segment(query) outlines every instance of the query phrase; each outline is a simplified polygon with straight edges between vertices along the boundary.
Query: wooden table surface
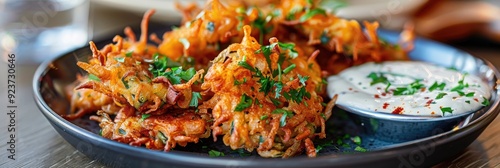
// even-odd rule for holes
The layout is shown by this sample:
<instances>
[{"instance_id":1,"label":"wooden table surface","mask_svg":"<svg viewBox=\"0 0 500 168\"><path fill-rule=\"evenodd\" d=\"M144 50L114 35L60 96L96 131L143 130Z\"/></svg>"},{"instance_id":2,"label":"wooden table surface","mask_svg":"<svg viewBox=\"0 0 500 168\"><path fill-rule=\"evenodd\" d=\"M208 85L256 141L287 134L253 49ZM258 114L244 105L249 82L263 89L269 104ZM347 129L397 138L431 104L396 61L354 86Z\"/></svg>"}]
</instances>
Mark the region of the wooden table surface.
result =
<instances>
[{"instance_id":1,"label":"wooden table surface","mask_svg":"<svg viewBox=\"0 0 500 168\"><path fill-rule=\"evenodd\" d=\"M35 104L32 91L32 84L33 74L38 65L27 65L19 64L17 67L17 79L16 92L18 104L18 110L15 117L16 131L16 160L6 159L9 153L6 151L8 138L7 126L9 119L3 110L0 115L0 147L0 167L60 167L64 168L69 167L107 167L98 162L88 158L83 154L79 152L62 138L52 127L39 110ZM500 167L500 117L497 117L481 135L459 156L436 165L436 167ZM122 18L126 18L128 23L139 23L141 17L121 11L111 11L105 10L116 15L100 15L99 19L94 15L94 34L102 35L110 32L114 32L124 27L123 20L113 19L117 14ZM500 66L500 45L487 47L461 45L459 47L477 56L482 57L490 61L499 68ZM0 101L0 107L5 107L7 102L6 83L6 63L0 62ZM100 9L93 9L94 12L98 13Z\"/></svg>"}]
</instances>

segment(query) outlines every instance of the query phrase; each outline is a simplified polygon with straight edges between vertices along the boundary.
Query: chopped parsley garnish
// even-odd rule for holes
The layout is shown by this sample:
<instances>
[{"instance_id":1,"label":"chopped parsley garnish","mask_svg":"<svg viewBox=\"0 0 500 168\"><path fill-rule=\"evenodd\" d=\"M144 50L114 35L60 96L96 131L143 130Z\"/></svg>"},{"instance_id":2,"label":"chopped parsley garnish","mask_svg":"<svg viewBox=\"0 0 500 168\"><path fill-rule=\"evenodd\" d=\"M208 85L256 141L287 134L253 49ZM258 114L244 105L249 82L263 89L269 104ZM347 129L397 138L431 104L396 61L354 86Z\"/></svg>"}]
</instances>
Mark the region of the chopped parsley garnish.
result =
<instances>
[{"instance_id":1,"label":"chopped parsley garnish","mask_svg":"<svg viewBox=\"0 0 500 168\"><path fill-rule=\"evenodd\" d=\"M270 99L274 106L278 107L281 106L282 103L277 99L275 99L271 97L268 99Z\"/></svg>"},{"instance_id":2,"label":"chopped parsley garnish","mask_svg":"<svg viewBox=\"0 0 500 168\"><path fill-rule=\"evenodd\" d=\"M304 87L306 84L306 82L309 78L309 76L301 76L299 73L298 75L299 81Z\"/></svg>"},{"instance_id":3,"label":"chopped parsley garnish","mask_svg":"<svg viewBox=\"0 0 500 168\"><path fill-rule=\"evenodd\" d=\"M458 85L452 88L450 91L456 91L461 96L465 95L462 90L465 88L469 87L469 84L467 83L464 84L464 82L465 76L468 74L464 74L462 79L458 81Z\"/></svg>"},{"instance_id":4,"label":"chopped parsley garnish","mask_svg":"<svg viewBox=\"0 0 500 168\"><path fill-rule=\"evenodd\" d=\"M242 78L244 79L240 82L241 81L238 81L235 77L233 85L234 84L236 86L246 83L247 79L246 81L246 78Z\"/></svg>"},{"instance_id":5,"label":"chopped parsley garnish","mask_svg":"<svg viewBox=\"0 0 500 168\"><path fill-rule=\"evenodd\" d=\"M260 118L260 120L265 120L269 117L266 115L262 115Z\"/></svg>"},{"instance_id":6,"label":"chopped parsley garnish","mask_svg":"<svg viewBox=\"0 0 500 168\"><path fill-rule=\"evenodd\" d=\"M473 97L475 94L475 92L470 92L464 95L467 97Z\"/></svg>"},{"instance_id":7,"label":"chopped parsley garnish","mask_svg":"<svg viewBox=\"0 0 500 168\"><path fill-rule=\"evenodd\" d=\"M435 100L442 99L446 94L447 96L447 93L441 92L439 93L438 94L435 99L437 99Z\"/></svg>"},{"instance_id":8,"label":"chopped parsley garnish","mask_svg":"<svg viewBox=\"0 0 500 168\"><path fill-rule=\"evenodd\" d=\"M315 8L315 9L308 10L305 14L301 16L299 20L300 22L304 22L316 15L320 14L321 15L325 15L326 17L326 11L323 9L319 8Z\"/></svg>"},{"instance_id":9,"label":"chopped parsley garnish","mask_svg":"<svg viewBox=\"0 0 500 168\"><path fill-rule=\"evenodd\" d=\"M440 107L441 110L444 116L445 113L452 113L453 111L454 110L450 107Z\"/></svg>"},{"instance_id":10,"label":"chopped parsley garnish","mask_svg":"<svg viewBox=\"0 0 500 168\"><path fill-rule=\"evenodd\" d=\"M224 156L226 155L222 152L215 150L210 150L208 153L210 157L219 157Z\"/></svg>"},{"instance_id":11,"label":"chopped parsley garnish","mask_svg":"<svg viewBox=\"0 0 500 168\"><path fill-rule=\"evenodd\" d=\"M98 77L93 74L89 74L88 77L88 79L92 81L96 81L100 82L101 81L99 77Z\"/></svg>"},{"instance_id":12,"label":"chopped parsley garnish","mask_svg":"<svg viewBox=\"0 0 500 168\"><path fill-rule=\"evenodd\" d=\"M406 87L399 87L394 91L393 95L412 95L414 94L422 88L425 86L419 82L421 81L417 80L414 82L413 82Z\"/></svg>"},{"instance_id":13,"label":"chopped parsley garnish","mask_svg":"<svg viewBox=\"0 0 500 168\"><path fill-rule=\"evenodd\" d=\"M281 93L283 88L283 84L282 82L278 82L274 84L274 85L276 89L275 90L275 98L279 98L281 96L280 92Z\"/></svg>"},{"instance_id":14,"label":"chopped parsley garnish","mask_svg":"<svg viewBox=\"0 0 500 168\"><path fill-rule=\"evenodd\" d=\"M255 72L256 70L246 62L246 56L243 56L243 59L237 63L239 64L237 65L241 66L246 69L251 70L249 71Z\"/></svg>"},{"instance_id":15,"label":"chopped parsley garnish","mask_svg":"<svg viewBox=\"0 0 500 168\"><path fill-rule=\"evenodd\" d=\"M131 88L130 87L128 83L129 82L125 80L125 77L122 77L121 80L124 85L125 88L127 89Z\"/></svg>"},{"instance_id":16,"label":"chopped parsley garnish","mask_svg":"<svg viewBox=\"0 0 500 168\"><path fill-rule=\"evenodd\" d=\"M354 150L360 152L366 152L368 151L364 148L360 146L356 146Z\"/></svg>"},{"instance_id":17,"label":"chopped parsley garnish","mask_svg":"<svg viewBox=\"0 0 500 168\"><path fill-rule=\"evenodd\" d=\"M271 59L270 57L272 53L272 51L276 44L275 43L270 45L265 46L261 46L261 49L257 50L255 53L259 54L259 53L263 54L264 58L265 56L266 62L270 70L272 70L271 63Z\"/></svg>"},{"instance_id":18,"label":"chopped parsley garnish","mask_svg":"<svg viewBox=\"0 0 500 168\"><path fill-rule=\"evenodd\" d=\"M168 68L178 67L182 65L181 64L172 60L166 56L160 55L156 53L156 54L153 55L153 63L151 64L149 69L154 76L154 77L161 76L163 75Z\"/></svg>"},{"instance_id":19,"label":"chopped parsley garnish","mask_svg":"<svg viewBox=\"0 0 500 168\"><path fill-rule=\"evenodd\" d=\"M281 118L280 119L280 126L282 127L286 125L286 118L289 117L293 117L294 114L293 111L291 111L283 109L276 109L271 112L274 114L282 114Z\"/></svg>"},{"instance_id":20,"label":"chopped parsley garnish","mask_svg":"<svg viewBox=\"0 0 500 168\"><path fill-rule=\"evenodd\" d=\"M304 97L308 98L309 99L311 98L311 94L310 93L306 91L305 87L301 87L297 89L291 89L287 92L284 92L283 95L287 100L292 100L293 102L300 103L302 102Z\"/></svg>"},{"instance_id":21,"label":"chopped parsley garnish","mask_svg":"<svg viewBox=\"0 0 500 168\"><path fill-rule=\"evenodd\" d=\"M317 153L326 147L334 146L333 145L333 140L326 142L322 144L320 144L314 148L316 148L315 152L316 150L316 154Z\"/></svg>"},{"instance_id":22,"label":"chopped parsley garnish","mask_svg":"<svg viewBox=\"0 0 500 168\"><path fill-rule=\"evenodd\" d=\"M192 95L189 106L193 107L197 107L200 99L202 98L200 93L198 92L192 92Z\"/></svg>"},{"instance_id":23,"label":"chopped parsley garnish","mask_svg":"<svg viewBox=\"0 0 500 168\"><path fill-rule=\"evenodd\" d=\"M374 72L371 72L367 77L372 79L372 81L370 83L371 86L379 83L385 84L389 84L390 83L387 78L388 77L385 77L382 73L378 73L378 74Z\"/></svg>"},{"instance_id":24,"label":"chopped parsley garnish","mask_svg":"<svg viewBox=\"0 0 500 168\"><path fill-rule=\"evenodd\" d=\"M297 57L298 57L298 53L296 49L295 51L295 44L293 43L288 43L278 42L279 47L284 50L287 51L289 58L294 59Z\"/></svg>"},{"instance_id":25,"label":"chopped parsley garnish","mask_svg":"<svg viewBox=\"0 0 500 168\"><path fill-rule=\"evenodd\" d=\"M242 111L251 106L253 102L252 98L245 94L243 94L240 99L240 101L235 108L235 111Z\"/></svg>"},{"instance_id":26,"label":"chopped parsley garnish","mask_svg":"<svg viewBox=\"0 0 500 168\"><path fill-rule=\"evenodd\" d=\"M268 26L268 24L272 19L273 16L272 15L264 16L260 10L258 12L258 16L251 24L251 26L259 30L259 43L261 43L262 44L264 39L264 35L267 34L272 31L273 27L272 25Z\"/></svg>"},{"instance_id":27,"label":"chopped parsley garnish","mask_svg":"<svg viewBox=\"0 0 500 168\"><path fill-rule=\"evenodd\" d=\"M295 64L291 64L291 65L284 69L283 72L285 74L289 73L291 71L296 68L296 65Z\"/></svg>"},{"instance_id":28,"label":"chopped parsley garnish","mask_svg":"<svg viewBox=\"0 0 500 168\"><path fill-rule=\"evenodd\" d=\"M163 144L166 144L167 139L168 140L166 136L160 131L158 131L157 138L161 140Z\"/></svg>"},{"instance_id":29,"label":"chopped parsley garnish","mask_svg":"<svg viewBox=\"0 0 500 168\"><path fill-rule=\"evenodd\" d=\"M470 104L470 100L468 100L464 101L468 104Z\"/></svg>"},{"instance_id":30,"label":"chopped parsley garnish","mask_svg":"<svg viewBox=\"0 0 500 168\"><path fill-rule=\"evenodd\" d=\"M125 61L125 57L115 57L114 59L119 62L122 63Z\"/></svg>"},{"instance_id":31,"label":"chopped parsley garnish","mask_svg":"<svg viewBox=\"0 0 500 168\"><path fill-rule=\"evenodd\" d=\"M444 90L444 88L446 84L443 82L439 84L436 82L434 82L429 88L428 90L431 92L437 89L442 90Z\"/></svg>"},{"instance_id":32,"label":"chopped parsley garnish","mask_svg":"<svg viewBox=\"0 0 500 168\"><path fill-rule=\"evenodd\" d=\"M327 118L325 114L324 113L320 113L320 115L323 119L327 120Z\"/></svg>"},{"instance_id":33,"label":"chopped parsley garnish","mask_svg":"<svg viewBox=\"0 0 500 168\"><path fill-rule=\"evenodd\" d=\"M358 136L353 136L355 137L351 137L351 141L358 145L361 145L361 138Z\"/></svg>"},{"instance_id":34,"label":"chopped parsley garnish","mask_svg":"<svg viewBox=\"0 0 500 168\"><path fill-rule=\"evenodd\" d=\"M182 80L187 81L189 81L196 73L196 72L193 67L186 70L183 70L182 67L175 67L170 70L172 71L165 72L161 74L161 76L165 76L172 84L181 84L182 82Z\"/></svg>"},{"instance_id":35,"label":"chopped parsley garnish","mask_svg":"<svg viewBox=\"0 0 500 168\"><path fill-rule=\"evenodd\" d=\"M141 119L141 121L143 121L148 118L149 118L151 114L142 114Z\"/></svg>"},{"instance_id":36,"label":"chopped parsley garnish","mask_svg":"<svg viewBox=\"0 0 500 168\"><path fill-rule=\"evenodd\" d=\"M259 87L259 92L263 92L266 95L270 92L273 86L275 81L273 80L269 77L261 77L259 81L259 82L261 85L260 89Z\"/></svg>"},{"instance_id":37,"label":"chopped parsley garnish","mask_svg":"<svg viewBox=\"0 0 500 168\"><path fill-rule=\"evenodd\" d=\"M490 102L487 98L483 97L483 101L480 103L484 106L486 106L490 105Z\"/></svg>"},{"instance_id":38,"label":"chopped parsley garnish","mask_svg":"<svg viewBox=\"0 0 500 168\"><path fill-rule=\"evenodd\" d=\"M128 51L130 52L126 52L125 55L127 57L132 57L133 53L133 51Z\"/></svg>"}]
</instances>

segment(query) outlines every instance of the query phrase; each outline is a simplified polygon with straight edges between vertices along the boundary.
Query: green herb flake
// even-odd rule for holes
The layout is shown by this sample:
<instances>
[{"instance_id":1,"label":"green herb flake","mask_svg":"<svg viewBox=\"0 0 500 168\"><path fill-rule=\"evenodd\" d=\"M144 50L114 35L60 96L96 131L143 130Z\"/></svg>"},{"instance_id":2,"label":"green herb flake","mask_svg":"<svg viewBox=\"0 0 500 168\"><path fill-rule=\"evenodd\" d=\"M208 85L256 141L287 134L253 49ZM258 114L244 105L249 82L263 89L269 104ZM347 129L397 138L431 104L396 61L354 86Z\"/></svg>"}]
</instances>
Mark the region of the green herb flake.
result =
<instances>
[{"instance_id":1,"label":"green herb flake","mask_svg":"<svg viewBox=\"0 0 500 168\"><path fill-rule=\"evenodd\" d=\"M490 104L490 102L487 98L483 97L483 101L480 103L484 106L489 106Z\"/></svg>"},{"instance_id":2,"label":"green herb flake","mask_svg":"<svg viewBox=\"0 0 500 168\"><path fill-rule=\"evenodd\" d=\"M253 102L252 98L245 94L243 94L240 99L240 101L235 108L235 111L239 111L240 112L251 106Z\"/></svg>"},{"instance_id":3,"label":"green herb flake","mask_svg":"<svg viewBox=\"0 0 500 168\"><path fill-rule=\"evenodd\" d=\"M202 100L201 94L198 92L192 92L192 95L189 106L194 107L198 107L199 101L201 98Z\"/></svg>"},{"instance_id":4,"label":"green herb flake","mask_svg":"<svg viewBox=\"0 0 500 168\"><path fill-rule=\"evenodd\" d=\"M320 144L314 148L316 148L316 153L317 153L323 149L327 147L334 146L333 144L333 140L326 142L322 144Z\"/></svg>"},{"instance_id":5,"label":"green herb flake","mask_svg":"<svg viewBox=\"0 0 500 168\"><path fill-rule=\"evenodd\" d=\"M353 136L355 137L351 137L351 141L358 145L361 145L361 138L358 136Z\"/></svg>"},{"instance_id":6,"label":"green herb flake","mask_svg":"<svg viewBox=\"0 0 500 168\"><path fill-rule=\"evenodd\" d=\"M232 83L236 86L246 83L246 78L243 78L243 80L241 82L237 80L237 79L233 77L234 79L234 83Z\"/></svg>"},{"instance_id":7,"label":"green herb flake","mask_svg":"<svg viewBox=\"0 0 500 168\"><path fill-rule=\"evenodd\" d=\"M245 57L244 55L242 60L238 62L238 65L253 72L257 71L256 70L246 62L246 55Z\"/></svg>"},{"instance_id":8,"label":"green herb flake","mask_svg":"<svg viewBox=\"0 0 500 168\"><path fill-rule=\"evenodd\" d=\"M150 64L149 72L150 70L154 77L162 76L166 76L166 75L168 72L165 71L169 68L174 68L179 67L182 65L180 63L173 61L169 58L168 57L163 55L158 55L160 54L156 53L153 56L153 62L154 63Z\"/></svg>"},{"instance_id":9,"label":"green herb flake","mask_svg":"<svg viewBox=\"0 0 500 168\"><path fill-rule=\"evenodd\" d=\"M377 73L373 72L371 72L367 77L367 78L371 78L373 80L370 83L371 87L372 86L379 83L385 84L389 84L390 83L388 79L381 73L380 72L377 76Z\"/></svg>"},{"instance_id":10,"label":"green herb flake","mask_svg":"<svg viewBox=\"0 0 500 168\"><path fill-rule=\"evenodd\" d=\"M125 61L125 57L115 57L114 59L119 62L122 63Z\"/></svg>"},{"instance_id":11,"label":"green herb flake","mask_svg":"<svg viewBox=\"0 0 500 168\"><path fill-rule=\"evenodd\" d=\"M222 152L215 150L210 150L208 153L210 157L219 157L224 156L226 155Z\"/></svg>"},{"instance_id":12,"label":"green herb flake","mask_svg":"<svg viewBox=\"0 0 500 168\"><path fill-rule=\"evenodd\" d=\"M284 69L283 72L285 74L289 73L291 71L296 68L296 64L291 64L291 65Z\"/></svg>"},{"instance_id":13,"label":"green herb flake","mask_svg":"<svg viewBox=\"0 0 500 168\"><path fill-rule=\"evenodd\" d=\"M125 88L127 89L131 88L130 87L128 83L128 81L126 81L125 77L122 77L121 80L124 85Z\"/></svg>"},{"instance_id":14,"label":"green herb flake","mask_svg":"<svg viewBox=\"0 0 500 168\"><path fill-rule=\"evenodd\" d=\"M354 150L358 152L367 152L367 149L364 148L360 146L356 146Z\"/></svg>"},{"instance_id":15,"label":"green herb flake","mask_svg":"<svg viewBox=\"0 0 500 168\"><path fill-rule=\"evenodd\" d=\"M255 104L259 106L261 109L263 106L258 99L255 99Z\"/></svg>"},{"instance_id":16,"label":"green herb flake","mask_svg":"<svg viewBox=\"0 0 500 168\"><path fill-rule=\"evenodd\" d=\"M275 88L275 98L278 99L281 95L282 90L284 86L282 82L277 82L274 84Z\"/></svg>"},{"instance_id":17,"label":"green herb flake","mask_svg":"<svg viewBox=\"0 0 500 168\"><path fill-rule=\"evenodd\" d=\"M281 106L281 102L277 99L275 99L271 97L270 98L270 99L274 106L279 107L277 106Z\"/></svg>"},{"instance_id":18,"label":"green herb flake","mask_svg":"<svg viewBox=\"0 0 500 168\"><path fill-rule=\"evenodd\" d=\"M293 111L291 111L283 109L276 109L271 113L276 114L282 114L281 118L280 119L280 126L283 127L286 125L286 118L289 117L293 117Z\"/></svg>"},{"instance_id":19,"label":"green herb flake","mask_svg":"<svg viewBox=\"0 0 500 168\"><path fill-rule=\"evenodd\" d=\"M163 144L166 144L167 139L168 140L166 136L160 131L158 131L157 136L157 138L161 140Z\"/></svg>"},{"instance_id":20,"label":"green herb flake","mask_svg":"<svg viewBox=\"0 0 500 168\"><path fill-rule=\"evenodd\" d=\"M264 120L268 119L268 116L266 115L262 115L260 118L260 120Z\"/></svg>"},{"instance_id":21,"label":"green herb flake","mask_svg":"<svg viewBox=\"0 0 500 168\"><path fill-rule=\"evenodd\" d=\"M320 115L323 119L327 120L327 118L325 114L324 113L320 113Z\"/></svg>"},{"instance_id":22,"label":"green herb flake","mask_svg":"<svg viewBox=\"0 0 500 168\"><path fill-rule=\"evenodd\" d=\"M453 113L454 110L450 107L440 107L441 110L444 116L445 113Z\"/></svg>"},{"instance_id":23,"label":"green herb flake","mask_svg":"<svg viewBox=\"0 0 500 168\"><path fill-rule=\"evenodd\" d=\"M139 120L143 121L148 118L149 118L151 114L142 114L141 119Z\"/></svg>"},{"instance_id":24,"label":"green herb flake","mask_svg":"<svg viewBox=\"0 0 500 168\"><path fill-rule=\"evenodd\" d=\"M301 76L299 73L298 75L299 81L304 87L306 84L306 82L309 78L309 76Z\"/></svg>"},{"instance_id":25,"label":"green herb flake","mask_svg":"<svg viewBox=\"0 0 500 168\"><path fill-rule=\"evenodd\" d=\"M284 50L287 51L289 58L294 59L298 57L298 53L296 49L295 48L295 44L293 43L288 43L278 42L279 47Z\"/></svg>"},{"instance_id":26,"label":"green herb flake","mask_svg":"<svg viewBox=\"0 0 500 168\"><path fill-rule=\"evenodd\" d=\"M429 88L428 90L431 92L437 89L442 90L444 90L444 88L446 84L446 83L443 82L439 84L436 82L434 82Z\"/></svg>"},{"instance_id":27,"label":"green herb flake","mask_svg":"<svg viewBox=\"0 0 500 168\"><path fill-rule=\"evenodd\" d=\"M92 81L96 81L100 82L101 81L99 77L98 77L93 74L89 74L88 77L88 79Z\"/></svg>"},{"instance_id":28,"label":"green herb flake","mask_svg":"<svg viewBox=\"0 0 500 168\"><path fill-rule=\"evenodd\" d=\"M412 95L414 94L422 88L425 86L419 82L421 81L417 80L416 81L411 83L412 84L407 85L407 87L399 87L394 91L393 95Z\"/></svg>"},{"instance_id":29,"label":"green herb flake","mask_svg":"<svg viewBox=\"0 0 500 168\"><path fill-rule=\"evenodd\" d=\"M129 51L125 53L125 56L128 57L132 57L133 53L133 51Z\"/></svg>"},{"instance_id":30,"label":"green herb flake","mask_svg":"<svg viewBox=\"0 0 500 168\"><path fill-rule=\"evenodd\" d=\"M465 103L470 104L470 100L466 100Z\"/></svg>"},{"instance_id":31,"label":"green herb flake","mask_svg":"<svg viewBox=\"0 0 500 168\"><path fill-rule=\"evenodd\" d=\"M300 23L301 22L304 22L316 15L325 15L325 16L327 15L325 10L320 8L316 8L308 11L303 15L299 18Z\"/></svg>"},{"instance_id":32,"label":"green herb flake","mask_svg":"<svg viewBox=\"0 0 500 168\"><path fill-rule=\"evenodd\" d=\"M473 97L475 94L475 92L470 92L464 95L467 97Z\"/></svg>"},{"instance_id":33,"label":"green herb flake","mask_svg":"<svg viewBox=\"0 0 500 168\"><path fill-rule=\"evenodd\" d=\"M447 93L441 92L439 93L438 94L435 99L437 99L435 100L442 99L446 94L447 96Z\"/></svg>"}]
</instances>

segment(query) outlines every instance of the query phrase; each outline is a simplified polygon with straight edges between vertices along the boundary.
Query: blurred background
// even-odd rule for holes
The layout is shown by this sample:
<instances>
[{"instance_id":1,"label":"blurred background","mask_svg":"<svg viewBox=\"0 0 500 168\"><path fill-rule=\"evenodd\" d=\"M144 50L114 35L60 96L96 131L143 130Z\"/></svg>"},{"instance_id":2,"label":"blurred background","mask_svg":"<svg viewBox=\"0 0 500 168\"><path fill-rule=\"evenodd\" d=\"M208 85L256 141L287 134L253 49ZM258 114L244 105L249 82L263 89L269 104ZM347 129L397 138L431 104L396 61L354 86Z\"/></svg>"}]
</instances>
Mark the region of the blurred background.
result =
<instances>
[{"instance_id":1,"label":"blurred background","mask_svg":"<svg viewBox=\"0 0 500 168\"><path fill-rule=\"evenodd\" d=\"M139 24L145 11L152 8L158 9L153 18L153 25L157 27L176 25L180 20L180 15L175 8L176 1L172 0L23 0L0 0L0 53L17 53L19 63L36 64L87 44L89 40L99 41L111 37L115 34L121 32L125 26L135 26ZM444 42L477 52L474 47L479 46L488 50L500 46L500 0L323 0L320 5L342 17L350 19L376 21L380 22L383 29L401 30L405 23L413 23L416 33L421 36ZM193 2L203 5L205 0L182 0L181 5ZM269 0L248 1L255 3L264 3Z\"/></svg>"}]
</instances>

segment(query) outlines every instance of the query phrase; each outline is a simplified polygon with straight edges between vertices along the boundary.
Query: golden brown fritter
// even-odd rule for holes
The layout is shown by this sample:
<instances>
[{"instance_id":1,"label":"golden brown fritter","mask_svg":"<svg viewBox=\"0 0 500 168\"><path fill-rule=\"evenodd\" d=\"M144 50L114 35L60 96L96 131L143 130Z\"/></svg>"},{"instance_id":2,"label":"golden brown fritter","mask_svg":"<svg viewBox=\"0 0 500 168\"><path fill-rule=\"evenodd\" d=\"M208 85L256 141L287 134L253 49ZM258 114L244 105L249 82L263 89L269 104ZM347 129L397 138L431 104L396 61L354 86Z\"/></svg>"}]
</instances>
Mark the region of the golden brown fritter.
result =
<instances>
[{"instance_id":1,"label":"golden brown fritter","mask_svg":"<svg viewBox=\"0 0 500 168\"><path fill-rule=\"evenodd\" d=\"M214 120L212 127L213 140L217 140L217 135L223 135L223 142L233 149L244 148L249 151L256 149L259 154L264 157L289 157L302 153L306 146L314 148L310 140L317 136L324 137L324 132L316 133L317 128L323 127L326 118L323 112L322 99L316 91L321 85L321 79L319 69L308 68L310 64L314 64L314 60L310 60L306 57L297 53L291 44L278 42L277 38L271 38L269 46L261 46L256 39L250 36L252 29L248 26L244 27L245 36L240 44L232 44L218 56L214 60L206 75L202 88L207 89L214 93L213 97L202 105L199 109L211 109ZM314 150L307 150L309 156L315 156Z\"/></svg>"}]
</instances>

